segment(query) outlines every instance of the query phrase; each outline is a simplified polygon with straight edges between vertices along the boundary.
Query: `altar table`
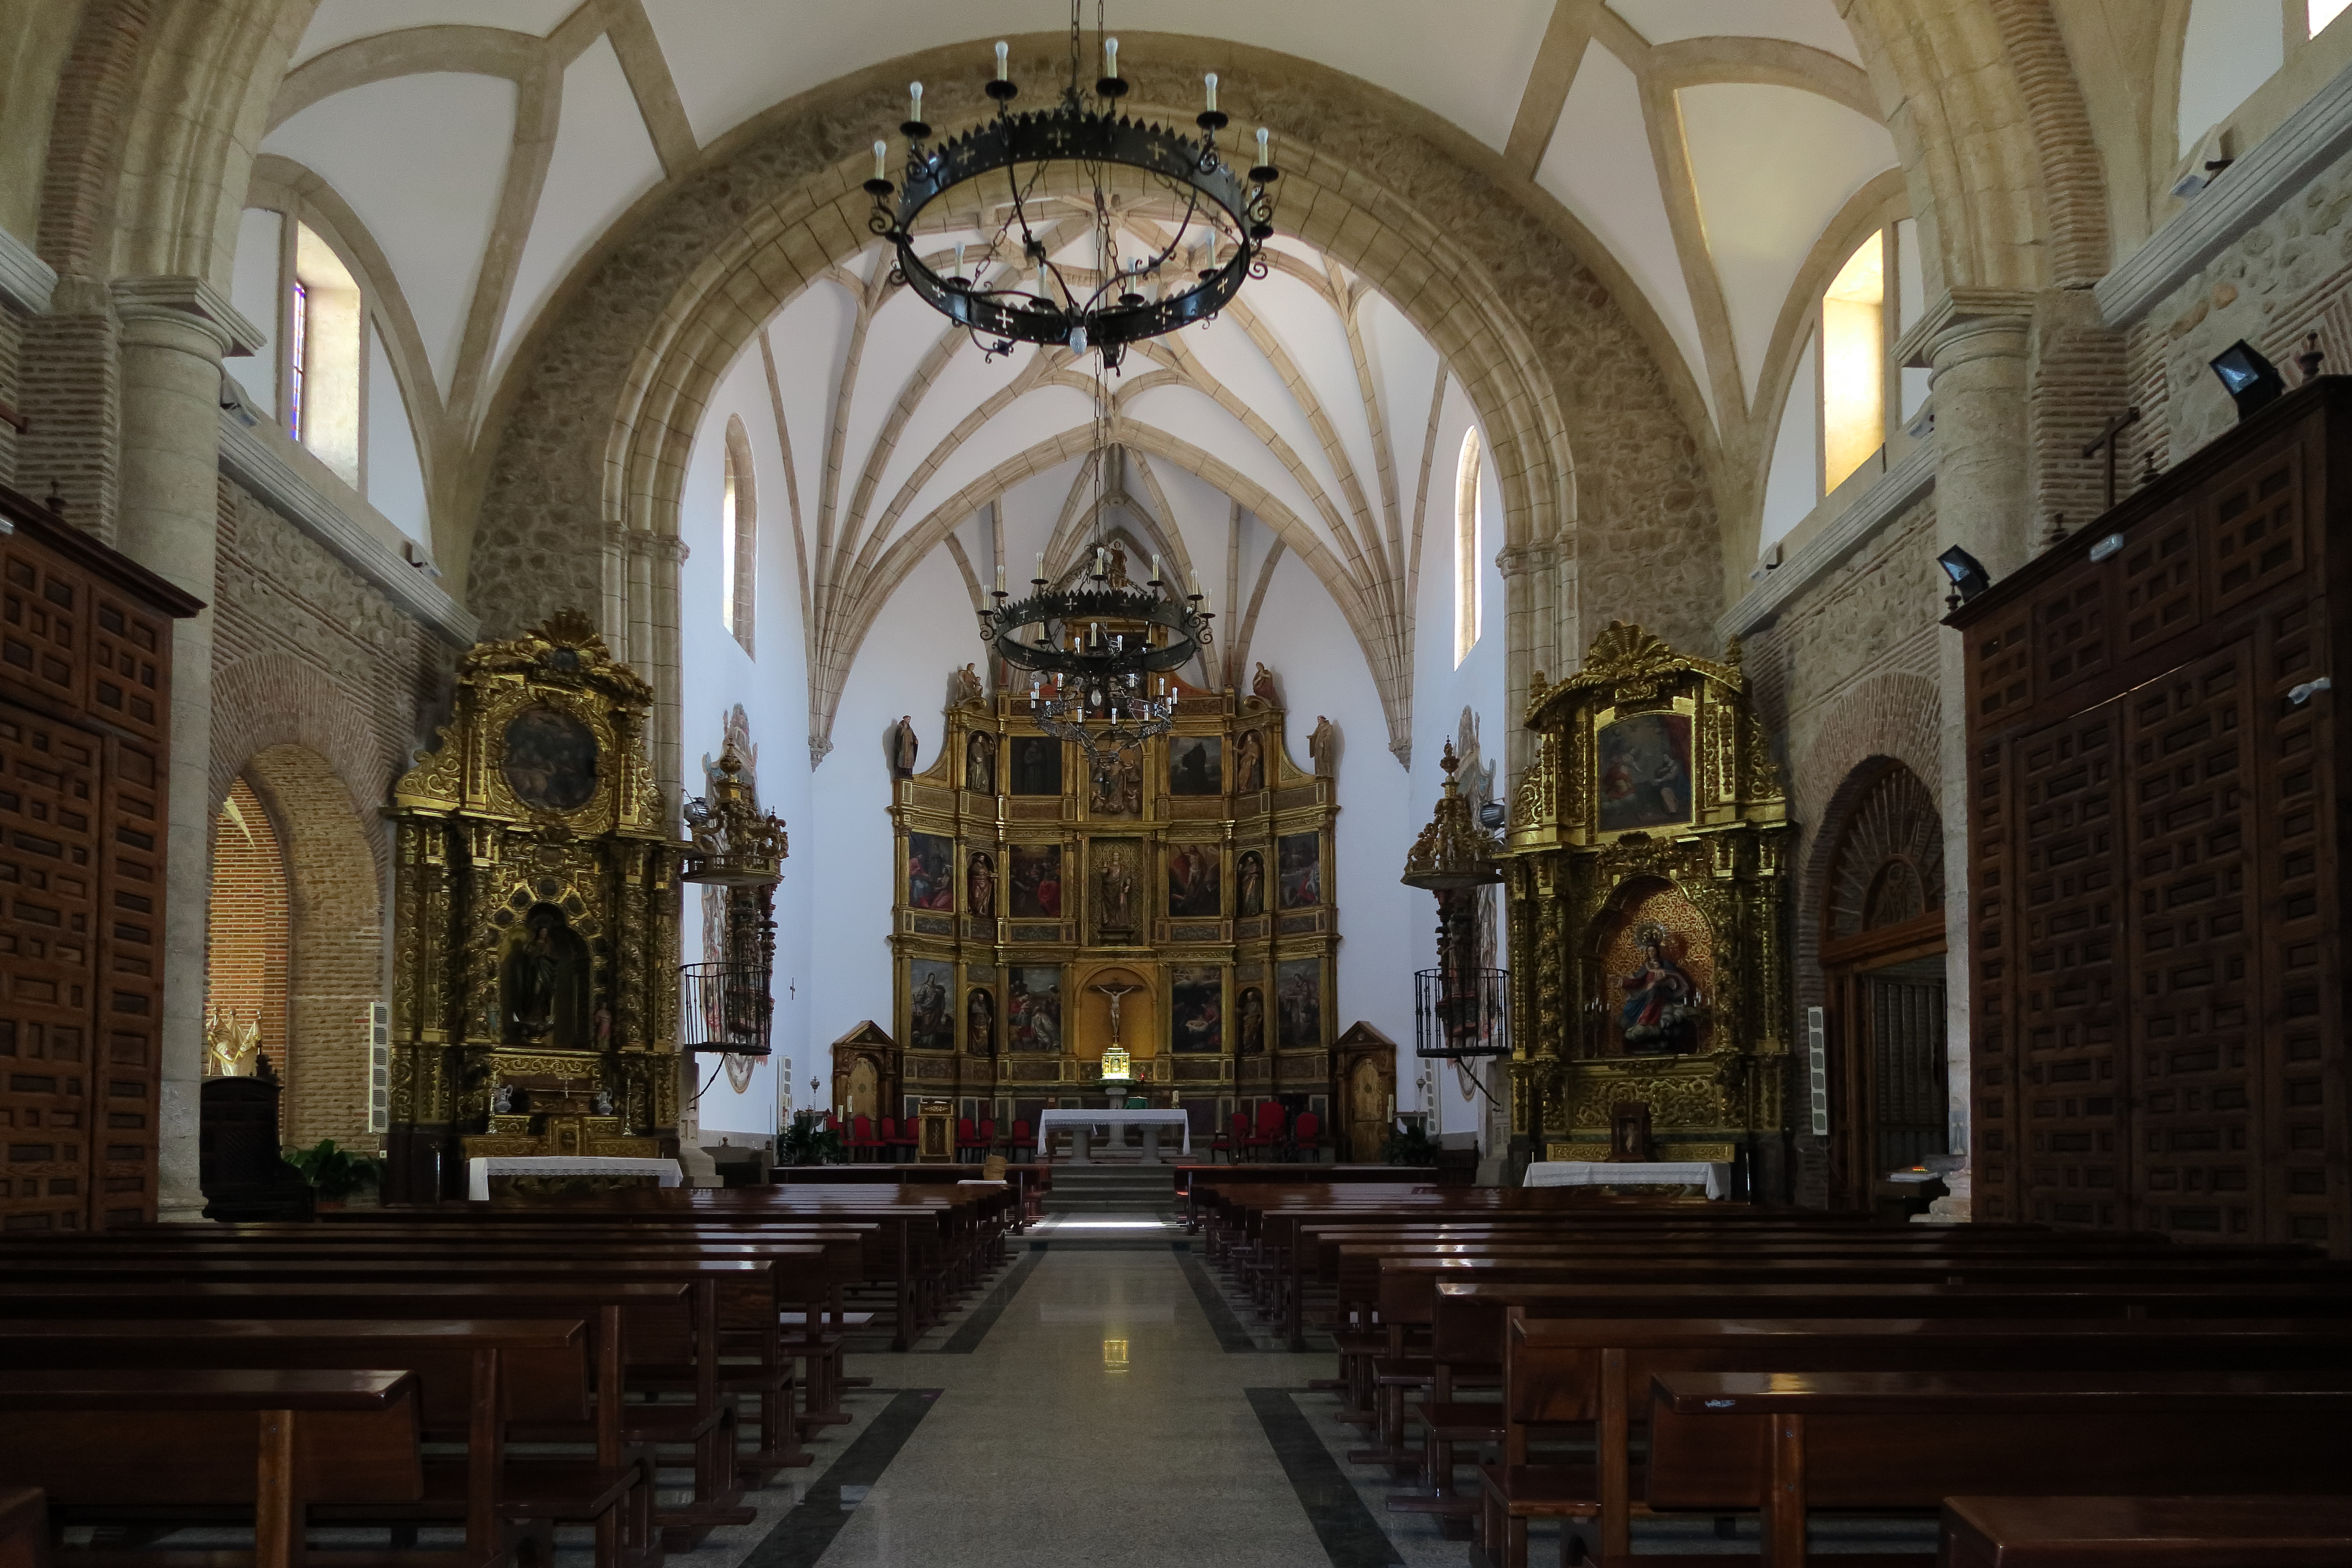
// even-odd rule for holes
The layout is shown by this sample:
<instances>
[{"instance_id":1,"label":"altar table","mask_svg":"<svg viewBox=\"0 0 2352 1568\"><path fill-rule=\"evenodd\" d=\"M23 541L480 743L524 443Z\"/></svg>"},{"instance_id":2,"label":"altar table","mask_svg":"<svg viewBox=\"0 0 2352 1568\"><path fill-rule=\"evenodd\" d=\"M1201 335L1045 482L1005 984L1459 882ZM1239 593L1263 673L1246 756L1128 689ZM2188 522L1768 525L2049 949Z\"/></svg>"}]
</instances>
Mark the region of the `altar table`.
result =
<instances>
[{"instance_id":1,"label":"altar table","mask_svg":"<svg viewBox=\"0 0 2352 1568\"><path fill-rule=\"evenodd\" d=\"M1183 1155L1191 1155L1189 1117L1181 1109L1048 1109L1040 1113L1036 1133L1036 1147L1041 1157L1045 1155L1050 1136L1059 1128L1074 1131L1072 1163L1089 1163L1087 1145L1092 1128L1120 1129L1129 1125L1142 1126L1144 1137L1142 1158L1145 1163L1161 1163L1158 1142L1162 1129L1172 1125L1181 1131Z\"/></svg>"},{"instance_id":2,"label":"altar table","mask_svg":"<svg viewBox=\"0 0 2352 1568\"><path fill-rule=\"evenodd\" d=\"M1686 1162L1538 1162L1528 1165L1523 1185L1529 1187L1601 1185L1703 1185L1709 1200L1723 1199L1729 1192L1731 1169L1729 1163L1690 1161Z\"/></svg>"},{"instance_id":3,"label":"altar table","mask_svg":"<svg viewBox=\"0 0 2352 1568\"><path fill-rule=\"evenodd\" d=\"M493 1175L541 1176L553 1175L657 1176L661 1187L680 1186L683 1179L679 1163L673 1159L581 1156L504 1156L468 1159L468 1199L486 1202L489 1196L489 1178Z\"/></svg>"}]
</instances>

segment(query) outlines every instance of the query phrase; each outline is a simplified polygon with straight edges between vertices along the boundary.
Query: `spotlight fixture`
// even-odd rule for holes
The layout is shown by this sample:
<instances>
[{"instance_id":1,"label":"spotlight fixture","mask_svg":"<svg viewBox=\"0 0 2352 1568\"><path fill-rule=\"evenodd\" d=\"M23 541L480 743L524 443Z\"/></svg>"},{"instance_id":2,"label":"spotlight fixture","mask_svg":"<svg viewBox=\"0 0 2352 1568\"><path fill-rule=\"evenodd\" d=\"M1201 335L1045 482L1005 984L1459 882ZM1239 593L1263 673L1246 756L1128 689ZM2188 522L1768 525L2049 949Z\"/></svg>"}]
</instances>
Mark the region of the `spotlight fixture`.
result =
<instances>
[{"instance_id":1,"label":"spotlight fixture","mask_svg":"<svg viewBox=\"0 0 2352 1568\"><path fill-rule=\"evenodd\" d=\"M1954 608L1971 600L1991 585L1991 580L1981 563L1962 547L1954 545L1937 557L1938 563L1949 580L1952 591L1947 604Z\"/></svg>"},{"instance_id":2,"label":"spotlight fixture","mask_svg":"<svg viewBox=\"0 0 2352 1568\"><path fill-rule=\"evenodd\" d=\"M2242 339L2209 363L2210 366L2231 396L2242 421L2276 400L2285 391L2282 375L2267 359Z\"/></svg>"}]
</instances>

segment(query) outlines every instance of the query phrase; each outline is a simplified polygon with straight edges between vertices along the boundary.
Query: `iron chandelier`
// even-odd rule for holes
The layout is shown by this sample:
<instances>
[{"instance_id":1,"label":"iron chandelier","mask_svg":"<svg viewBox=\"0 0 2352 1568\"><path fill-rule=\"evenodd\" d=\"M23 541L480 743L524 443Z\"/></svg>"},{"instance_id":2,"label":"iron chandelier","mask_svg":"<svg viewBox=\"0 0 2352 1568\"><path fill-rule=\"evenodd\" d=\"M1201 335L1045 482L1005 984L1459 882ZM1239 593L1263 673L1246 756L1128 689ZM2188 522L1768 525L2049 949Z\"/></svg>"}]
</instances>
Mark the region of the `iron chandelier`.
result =
<instances>
[{"instance_id":1,"label":"iron chandelier","mask_svg":"<svg viewBox=\"0 0 2352 1568\"><path fill-rule=\"evenodd\" d=\"M1268 131L1256 132L1256 163L1243 174L1228 163L1215 139L1230 120L1217 109L1218 77L1209 74L1199 138L1115 112L1129 88L1118 70L1118 39L1101 37L1102 74L1088 95L1082 87L1079 0L1073 0L1068 79L1056 106L1016 114L1008 108L1020 90L1009 75L1007 43L996 44L996 69L985 90L998 106L994 118L935 145L922 116L922 84L910 83L907 153L898 184L889 180L887 141L875 142L869 229L892 242L898 256L892 277L968 331L992 357L1023 342L1099 353L1106 368L1117 368L1129 344L1213 319L1249 279L1266 275L1263 247L1273 233L1275 165L1270 161ZM923 212L950 191L1003 171L1010 208L968 279L960 245L953 271L943 277L917 249L914 231ZM1104 183L1110 165L1142 171L1184 206L1172 236L1157 250L1121 260ZM1074 187L1090 194L1099 264L1090 274L1057 262L1032 215L1042 195ZM984 272L1017 228L1019 262L992 283ZM1076 181L1052 179L1055 170L1076 172ZM1019 286L1023 268L1034 276L1034 288Z\"/></svg>"}]
</instances>

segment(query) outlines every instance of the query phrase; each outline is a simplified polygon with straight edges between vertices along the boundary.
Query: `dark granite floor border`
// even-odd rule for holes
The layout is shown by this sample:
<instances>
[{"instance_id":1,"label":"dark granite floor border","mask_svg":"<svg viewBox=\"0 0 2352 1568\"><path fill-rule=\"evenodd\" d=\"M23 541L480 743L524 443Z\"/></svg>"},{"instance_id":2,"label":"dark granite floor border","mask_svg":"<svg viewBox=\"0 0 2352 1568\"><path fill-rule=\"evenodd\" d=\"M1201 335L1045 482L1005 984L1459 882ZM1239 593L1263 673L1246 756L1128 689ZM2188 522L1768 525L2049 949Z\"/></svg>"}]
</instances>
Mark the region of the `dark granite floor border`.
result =
<instances>
[{"instance_id":1,"label":"dark granite floor border","mask_svg":"<svg viewBox=\"0 0 2352 1568\"><path fill-rule=\"evenodd\" d=\"M1333 1568L1400 1568L1404 1560L1296 1402L1297 1388L1254 1387L1244 1390Z\"/></svg>"},{"instance_id":2,"label":"dark granite floor border","mask_svg":"<svg viewBox=\"0 0 2352 1568\"><path fill-rule=\"evenodd\" d=\"M1003 1278L933 1353L967 1354L973 1352L1045 1258L1043 1251L1032 1251L1013 1263Z\"/></svg>"},{"instance_id":3,"label":"dark granite floor border","mask_svg":"<svg viewBox=\"0 0 2352 1568\"><path fill-rule=\"evenodd\" d=\"M934 1387L898 1390L892 1399L809 1486L801 1499L744 1558L740 1568L813 1568L828 1549L865 1494L879 1479L944 1391ZM843 1507L843 1488L861 1489L849 1508Z\"/></svg>"},{"instance_id":4,"label":"dark granite floor border","mask_svg":"<svg viewBox=\"0 0 2352 1568\"><path fill-rule=\"evenodd\" d=\"M1213 1274L1185 1241L1171 1244L1172 1252L1223 1350L1228 1353L1260 1353L1264 1351L1233 1310Z\"/></svg>"}]
</instances>

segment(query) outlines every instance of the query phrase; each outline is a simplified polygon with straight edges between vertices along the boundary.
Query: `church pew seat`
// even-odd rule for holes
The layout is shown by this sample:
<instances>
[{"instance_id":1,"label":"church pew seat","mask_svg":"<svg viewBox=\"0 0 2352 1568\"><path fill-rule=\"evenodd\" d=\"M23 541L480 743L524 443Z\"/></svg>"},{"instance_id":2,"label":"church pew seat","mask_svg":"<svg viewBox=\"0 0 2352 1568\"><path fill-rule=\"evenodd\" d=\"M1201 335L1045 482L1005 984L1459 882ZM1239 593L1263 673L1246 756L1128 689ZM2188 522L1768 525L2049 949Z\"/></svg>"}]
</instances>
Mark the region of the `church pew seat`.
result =
<instances>
[{"instance_id":1,"label":"church pew seat","mask_svg":"<svg viewBox=\"0 0 2352 1568\"><path fill-rule=\"evenodd\" d=\"M2352 1561L2352 1497L2264 1496L2193 1498L2132 1496L2024 1497L1951 1497L1943 1502L1941 1559L1946 1568L2329 1568Z\"/></svg>"},{"instance_id":2,"label":"church pew seat","mask_svg":"<svg viewBox=\"0 0 2352 1568\"><path fill-rule=\"evenodd\" d=\"M46 1496L38 1488L0 1487L0 1568L50 1568L49 1530Z\"/></svg>"}]
</instances>

